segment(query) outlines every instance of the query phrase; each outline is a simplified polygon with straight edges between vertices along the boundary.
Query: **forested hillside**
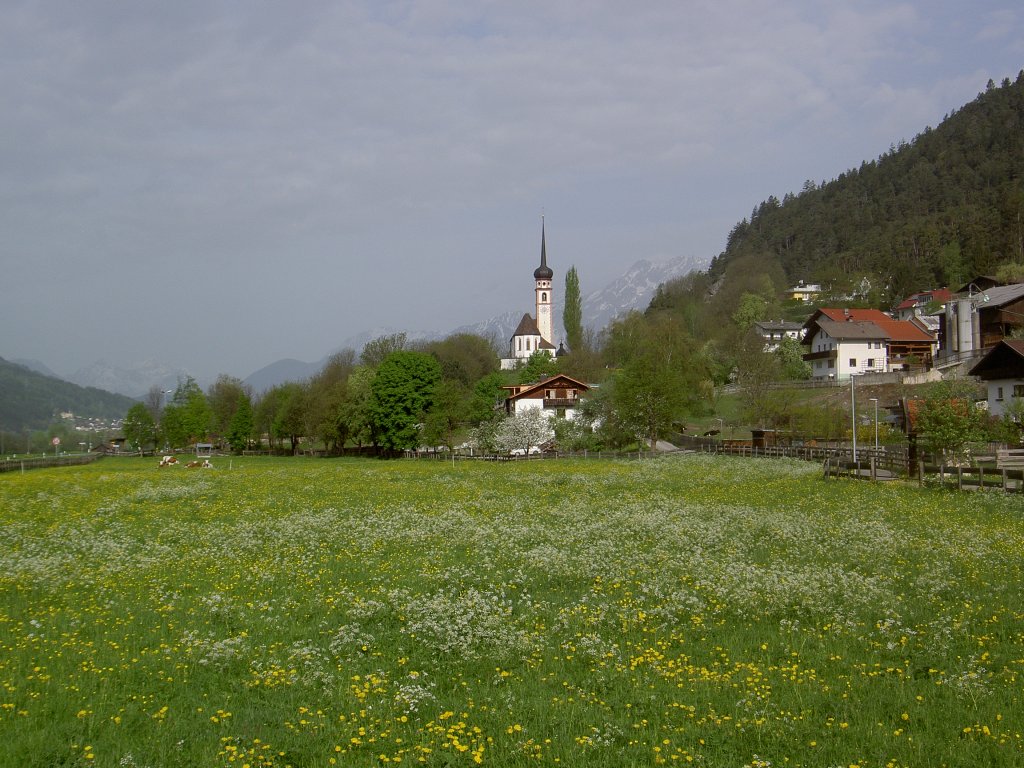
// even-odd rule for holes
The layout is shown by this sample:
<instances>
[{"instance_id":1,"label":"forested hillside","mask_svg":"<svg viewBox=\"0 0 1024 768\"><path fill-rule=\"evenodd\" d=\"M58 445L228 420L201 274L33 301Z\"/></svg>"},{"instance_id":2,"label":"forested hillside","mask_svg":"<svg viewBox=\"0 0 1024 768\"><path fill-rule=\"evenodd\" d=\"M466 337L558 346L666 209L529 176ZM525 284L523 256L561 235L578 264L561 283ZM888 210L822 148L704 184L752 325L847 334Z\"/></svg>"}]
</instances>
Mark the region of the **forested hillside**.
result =
<instances>
[{"instance_id":1,"label":"forested hillside","mask_svg":"<svg viewBox=\"0 0 1024 768\"><path fill-rule=\"evenodd\" d=\"M58 379L37 373L25 367L0 358L0 428L7 432L19 432L24 429L45 429L61 411L68 411L80 416L115 419L123 417L126 411L134 402L131 398L90 387L86 388Z\"/></svg>"},{"instance_id":2,"label":"forested hillside","mask_svg":"<svg viewBox=\"0 0 1024 768\"><path fill-rule=\"evenodd\" d=\"M766 200L731 230L725 251L714 260L708 273L713 282L726 275L736 261L759 262L761 273L783 275L785 280L820 283L838 297L860 286L867 289L866 301L886 307L915 291L947 286L955 288L979 274L992 274L1003 263L1024 259L1024 70L1014 82L992 83L973 101L946 118L937 128L927 128L910 142L893 145L887 153L820 185L808 180L801 192Z\"/></svg>"}]
</instances>

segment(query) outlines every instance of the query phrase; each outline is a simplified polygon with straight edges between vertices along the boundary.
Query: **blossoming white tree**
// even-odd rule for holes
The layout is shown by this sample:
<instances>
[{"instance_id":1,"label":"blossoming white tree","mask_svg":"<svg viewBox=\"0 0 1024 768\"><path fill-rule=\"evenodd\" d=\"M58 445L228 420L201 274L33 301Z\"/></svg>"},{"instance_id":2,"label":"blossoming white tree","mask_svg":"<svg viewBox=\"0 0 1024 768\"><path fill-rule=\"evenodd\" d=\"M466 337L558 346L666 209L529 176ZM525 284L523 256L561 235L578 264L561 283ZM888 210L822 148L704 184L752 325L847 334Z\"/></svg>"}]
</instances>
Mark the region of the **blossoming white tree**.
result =
<instances>
[{"instance_id":1,"label":"blossoming white tree","mask_svg":"<svg viewBox=\"0 0 1024 768\"><path fill-rule=\"evenodd\" d=\"M499 450L509 452L520 450L527 454L535 447L552 438L554 434L550 424L550 420L541 409L530 409L505 418L499 425L495 434L494 441Z\"/></svg>"}]
</instances>

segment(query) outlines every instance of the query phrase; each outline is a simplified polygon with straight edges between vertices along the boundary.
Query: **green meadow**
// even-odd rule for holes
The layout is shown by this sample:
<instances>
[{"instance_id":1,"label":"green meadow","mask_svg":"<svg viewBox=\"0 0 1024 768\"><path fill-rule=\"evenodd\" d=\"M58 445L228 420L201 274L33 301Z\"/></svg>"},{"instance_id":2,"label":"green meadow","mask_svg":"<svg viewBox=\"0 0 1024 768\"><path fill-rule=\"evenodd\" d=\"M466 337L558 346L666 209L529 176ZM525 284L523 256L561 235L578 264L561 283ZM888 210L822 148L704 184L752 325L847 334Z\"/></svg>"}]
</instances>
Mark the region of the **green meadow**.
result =
<instances>
[{"instance_id":1,"label":"green meadow","mask_svg":"<svg viewBox=\"0 0 1024 768\"><path fill-rule=\"evenodd\" d=\"M641 461L565 460L503 464L341 460L214 459L214 470L158 469L156 459L107 459L90 466L0 475L0 764L14 766L470 766L1007 766L1024 764L1024 501L994 493L961 494L894 484L823 480L818 466L790 461L680 456Z\"/></svg>"}]
</instances>

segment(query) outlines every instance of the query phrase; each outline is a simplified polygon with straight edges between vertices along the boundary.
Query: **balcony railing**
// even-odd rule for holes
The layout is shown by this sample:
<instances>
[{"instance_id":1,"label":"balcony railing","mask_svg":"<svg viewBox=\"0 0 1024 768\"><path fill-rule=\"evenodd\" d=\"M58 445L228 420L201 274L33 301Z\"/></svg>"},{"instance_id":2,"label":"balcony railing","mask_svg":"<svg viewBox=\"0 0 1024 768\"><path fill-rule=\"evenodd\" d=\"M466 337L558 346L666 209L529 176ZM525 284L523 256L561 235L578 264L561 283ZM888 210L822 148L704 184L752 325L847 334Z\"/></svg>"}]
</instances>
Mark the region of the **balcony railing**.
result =
<instances>
[{"instance_id":1,"label":"balcony railing","mask_svg":"<svg viewBox=\"0 0 1024 768\"><path fill-rule=\"evenodd\" d=\"M574 407L577 402L577 398L544 398L543 403L543 407L547 408L568 407Z\"/></svg>"}]
</instances>

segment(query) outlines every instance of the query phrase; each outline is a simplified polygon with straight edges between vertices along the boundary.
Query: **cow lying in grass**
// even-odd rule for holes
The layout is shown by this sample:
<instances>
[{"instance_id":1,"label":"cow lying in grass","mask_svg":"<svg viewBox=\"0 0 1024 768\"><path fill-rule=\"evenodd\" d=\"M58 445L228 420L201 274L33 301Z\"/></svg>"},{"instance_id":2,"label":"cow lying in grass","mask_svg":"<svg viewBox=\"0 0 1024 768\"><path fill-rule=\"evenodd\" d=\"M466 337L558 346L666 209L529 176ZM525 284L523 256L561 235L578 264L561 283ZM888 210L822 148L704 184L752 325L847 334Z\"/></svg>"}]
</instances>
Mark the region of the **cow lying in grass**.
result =
<instances>
[{"instance_id":1,"label":"cow lying in grass","mask_svg":"<svg viewBox=\"0 0 1024 768\"><path fill-rule=\"evenodd\" d=\"M186 468L212 468L212 465L209 460L204 460L202 461L197 460L186 463Z\"/></svg>"},{"instance_id":2,"label":"cow lying in grass","mask_svg":"<svg viewBox=\"0 0 1024 768\"><path fill-rule=\"evenodd\" d=\"M174 456L166 455L159 461L158 467L163 467L170 466L178 464L178 460Z\"/></svg>"}]
</instances>

